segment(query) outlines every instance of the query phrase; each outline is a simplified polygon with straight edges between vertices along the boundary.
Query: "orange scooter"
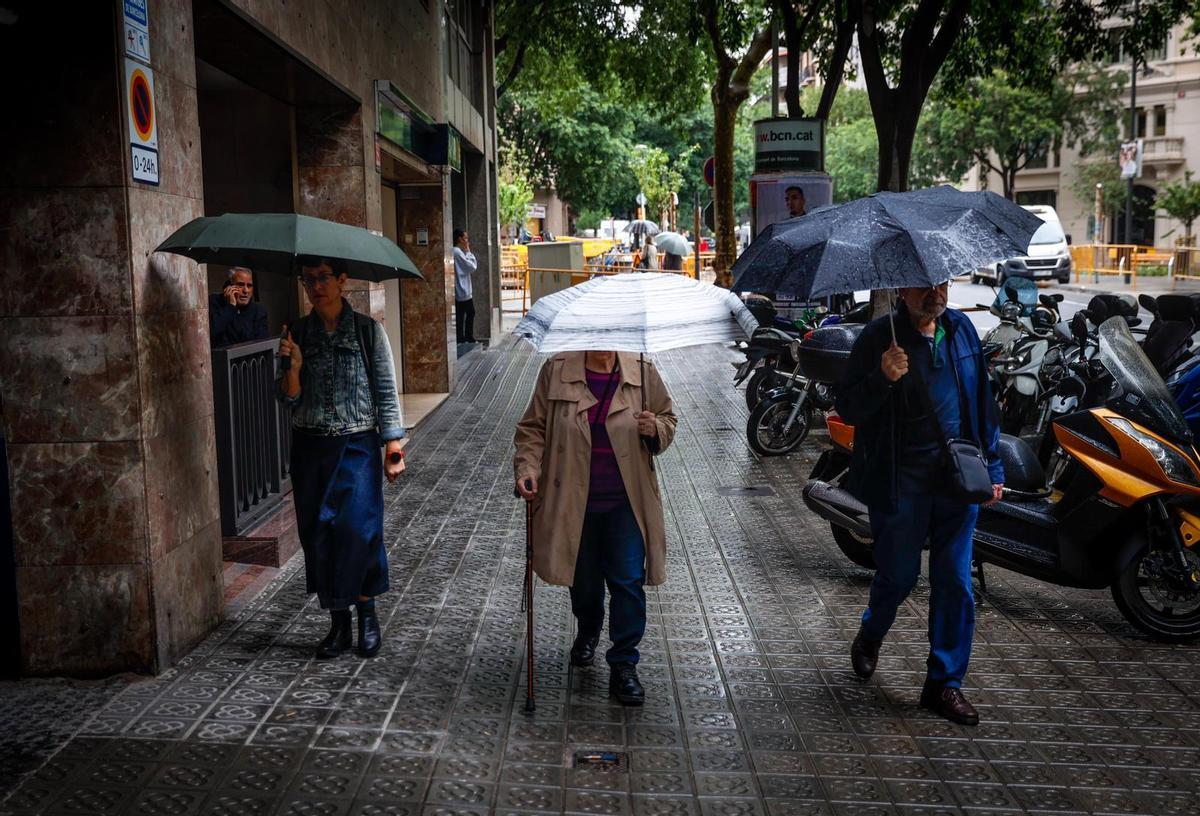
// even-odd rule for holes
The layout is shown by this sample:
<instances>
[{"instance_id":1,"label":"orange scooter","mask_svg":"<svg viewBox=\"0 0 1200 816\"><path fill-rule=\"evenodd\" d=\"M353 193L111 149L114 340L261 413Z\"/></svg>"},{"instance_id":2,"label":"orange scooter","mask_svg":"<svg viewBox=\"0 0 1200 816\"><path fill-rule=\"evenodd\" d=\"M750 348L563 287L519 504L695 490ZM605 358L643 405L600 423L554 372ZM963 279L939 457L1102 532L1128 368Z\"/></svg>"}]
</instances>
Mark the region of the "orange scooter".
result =
<instances>
[{"instance_id":1,"label":"orange scooter","mask_svg":"<svg viewBox=\"0 0 1200 816\"><path fill-rule=\"evenodd\" d=\"M1127 620L1148 635L1167 642L1200 638L1200 518L1200 461L1185 419L1122 318L1111 318L1099 327L1095 374L1103 393L1102 405L1062 416L1051 427L1062 453L1049 480L1031 446L1015 436L1001 435L1000 452L1006 470L1004 499L981 510L975 533L974 552L983 588L982 565L988 562L1056 585L1086 588L1109 588L1115 603ZM858 565L874 568L868 510L842 487L853 446L853 428L830 416L827 422L834 447L822 456L804 493L805 505L830 522L839 548ZM1087 327L1081 319L1072 324L1078 340L1087 341Z\"/></svg>"}]
</instances>

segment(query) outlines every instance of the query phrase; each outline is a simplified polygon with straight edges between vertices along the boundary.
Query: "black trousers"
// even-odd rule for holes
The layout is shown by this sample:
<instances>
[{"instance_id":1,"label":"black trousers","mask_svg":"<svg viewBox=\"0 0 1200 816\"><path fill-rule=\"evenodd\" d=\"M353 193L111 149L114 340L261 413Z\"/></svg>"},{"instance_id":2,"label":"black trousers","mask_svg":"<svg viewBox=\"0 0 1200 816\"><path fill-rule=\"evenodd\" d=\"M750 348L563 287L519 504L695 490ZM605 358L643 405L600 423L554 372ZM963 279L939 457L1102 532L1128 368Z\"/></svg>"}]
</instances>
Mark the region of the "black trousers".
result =
<instances>
[{"instance_id":1,"label":"black trousers","mask_svg":"<svg viewBox=\"0 0 1200 816\"><path fill-rule=\"evenodd\" d=\"M458 343L475 342L473 330L475 311L473 298L465 300L456 300L456 339Z\"/></svg>"}]
</instances>

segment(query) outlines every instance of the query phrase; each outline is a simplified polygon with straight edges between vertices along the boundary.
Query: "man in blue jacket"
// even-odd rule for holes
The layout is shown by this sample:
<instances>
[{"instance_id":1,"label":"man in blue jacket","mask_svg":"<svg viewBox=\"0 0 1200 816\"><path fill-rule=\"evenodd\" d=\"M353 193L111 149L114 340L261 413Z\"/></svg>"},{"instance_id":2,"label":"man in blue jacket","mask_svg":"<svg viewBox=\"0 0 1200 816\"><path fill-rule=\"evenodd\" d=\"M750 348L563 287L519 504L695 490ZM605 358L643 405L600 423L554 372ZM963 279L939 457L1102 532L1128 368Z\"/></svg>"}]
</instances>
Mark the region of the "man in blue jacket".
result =
<instances>
[{"instance_id":1,"label":"man in blue jacket","mask_svg":"<svg viewBox=\"0 0 1200 816\"><path fill-rule=\"evenodd\" d=\"M999 429L978 334L964 313L947 309L948 283L936 287L900 289L901 301L894 315L875 320L864 329L851 354L845 382L838 392L837 409L842 418L856 427L849 488L869 507L877 568L861 627L851 647L852 668L860 678L869 678L875 671L882 642L919 575L923 543L930 543L929 655L921 705L954 722L977 725L979 715L960 692L973 641L972 539L979 506L955 502L946 489L942 438L966 437L982 442L993 483L993 501L1000 499L1004 476L998 451Z\"/></svg>"}]
</instances>

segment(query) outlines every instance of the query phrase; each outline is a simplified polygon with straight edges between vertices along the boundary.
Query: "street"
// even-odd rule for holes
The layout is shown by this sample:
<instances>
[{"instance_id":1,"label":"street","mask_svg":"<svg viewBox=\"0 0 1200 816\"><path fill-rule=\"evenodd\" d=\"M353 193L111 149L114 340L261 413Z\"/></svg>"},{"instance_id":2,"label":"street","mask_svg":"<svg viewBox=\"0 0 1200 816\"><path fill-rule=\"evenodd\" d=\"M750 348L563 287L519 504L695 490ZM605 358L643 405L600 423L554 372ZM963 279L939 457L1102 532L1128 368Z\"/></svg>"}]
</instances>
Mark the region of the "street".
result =
<instances>
[{"instance_id":1,"label":"street","mask_svg":"<svg viewBox=\"0 0 1200 816\"><path fill-rule=\"evenodd\" d=\"M915 705L925 669L927 585L923 580L901 611L873 681L859 683L850 672L848 651L872 576L840 555L826 527L805 510L798 495L821 443L814 438L792 456L761 461L746 449L742 395L730 386L733 350L711 345L658 357L680 419L677 441L658 462L667 513L669 582L649 591L649 621L640 668L648 697L645 707L625 709L608 697L605 668L569 669L566 653L574 633L566 589L538 584L535 600L537 712L524 714L523 509L511 494L511 432L532 388L539 360L509 339L500 348L470 354L455 394L419 429L408 449L409 472L386 492L392 591L378 600L386 644L378 658L317 662L310 656L328 618L305 593L301 558L295 558L257 600L226 621L174 668L155 678L126 676L99 688L30 679L6 687L0 701L5 768L32 745L52 756L0 806L2 813L302 813L363 814L610 813L614 814L1195 813L1200 779L1200 648L1147 642L1122 620L1106 592L1066 590L989 567L966 690L983 717L978 728L954 726ZM575 767L575 754L599 750L625 755L618 770Z\"/></svg>"}]
</instances>

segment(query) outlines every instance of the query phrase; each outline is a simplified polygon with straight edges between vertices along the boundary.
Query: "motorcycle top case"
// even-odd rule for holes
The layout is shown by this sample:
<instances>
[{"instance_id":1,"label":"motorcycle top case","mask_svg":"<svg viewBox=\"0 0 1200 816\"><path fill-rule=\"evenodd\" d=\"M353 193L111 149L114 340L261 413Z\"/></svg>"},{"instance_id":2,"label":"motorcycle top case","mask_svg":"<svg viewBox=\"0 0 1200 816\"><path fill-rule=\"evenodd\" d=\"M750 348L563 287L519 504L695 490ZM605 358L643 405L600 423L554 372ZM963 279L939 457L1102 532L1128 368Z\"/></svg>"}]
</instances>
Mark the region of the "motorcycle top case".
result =
<instances>
[{"instance_id":1,"label":"motorcycle top case","mask_svg":"<svg viewBox=\"0 0 1200 816\"><path fill-rule=\"evenodd\" d=\"M816 329L801 341L799 349L799 364L802 375L811 380L822 383L838 383L843 379L852 348L864 328L863 324L852 324L842 323Z\"/></svg>"}]
</instances>

